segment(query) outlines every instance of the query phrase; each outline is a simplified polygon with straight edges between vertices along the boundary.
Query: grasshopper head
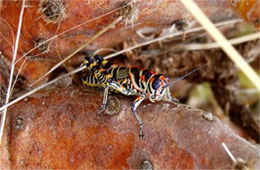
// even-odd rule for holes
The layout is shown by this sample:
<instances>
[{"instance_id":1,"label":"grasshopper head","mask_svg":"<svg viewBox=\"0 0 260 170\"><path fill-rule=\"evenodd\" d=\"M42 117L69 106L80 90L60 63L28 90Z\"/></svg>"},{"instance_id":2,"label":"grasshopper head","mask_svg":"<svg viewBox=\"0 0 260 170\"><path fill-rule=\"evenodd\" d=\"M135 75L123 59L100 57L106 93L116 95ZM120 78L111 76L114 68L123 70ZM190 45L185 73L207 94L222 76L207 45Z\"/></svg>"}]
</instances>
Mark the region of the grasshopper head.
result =
<instances>
[{"instance_id":1,"label":"grasshopper head","mask_svg":"<svg viewBox=\"0 0 260 170\"><path fill-rule=\"evenodd\" d=\"M149 84L148 90L148 94L149 98L152 102L161 100L162 98L165 94L166 90L169 85L169 78L166 76L159 74L157 75L156 75L152 78L150 80L148 84Z\"/></svg>"}]
</instances>

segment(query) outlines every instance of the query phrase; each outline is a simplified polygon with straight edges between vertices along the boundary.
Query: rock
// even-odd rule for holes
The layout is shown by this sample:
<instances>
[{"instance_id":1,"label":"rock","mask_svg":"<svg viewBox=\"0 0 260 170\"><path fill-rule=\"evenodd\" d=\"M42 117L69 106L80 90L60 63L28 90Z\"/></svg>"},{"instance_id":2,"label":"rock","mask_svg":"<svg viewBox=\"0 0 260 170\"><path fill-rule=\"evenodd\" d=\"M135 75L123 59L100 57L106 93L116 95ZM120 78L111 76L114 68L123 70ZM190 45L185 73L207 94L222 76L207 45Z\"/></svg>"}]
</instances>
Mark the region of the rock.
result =
<instances>
[{"instance_id":1,"label":"rock","mask_svg":"<svg viewBox=\"0 0 260 170\"><path fill-rule=\"evenodd\" d=\"M224 125L214 115L211 121L206 120L202 115L205 115L204 111L193 108L186 105L166 102L162 101L156 103L152 103L145 101L139 106L137 110L144 123L144 138L140 139L138 135L139 127L137 122L131 111L130 106L134 99L133 97L127 97L120 95L110 95L110 97L117 98L118 102L117 108L113 107L117 112L112 115L104 114L99 118L97 112L101 105L103 97L99 92L75 87L70 87L39 92L33 95L9 108L4 137L3 145L0 147L1 151L0 164L1 168L23 169L38 168L47 168L74 169L78 168L91 169L97 168L104 169L140 168L169 169L229 169L233 167L233 163L221 144L225 143L233 155L242 159L251 167L256 169L260 169L260 164L257 160L259 149L245 140L235 134L231 129Z\"/></svg>"}]
</instances>

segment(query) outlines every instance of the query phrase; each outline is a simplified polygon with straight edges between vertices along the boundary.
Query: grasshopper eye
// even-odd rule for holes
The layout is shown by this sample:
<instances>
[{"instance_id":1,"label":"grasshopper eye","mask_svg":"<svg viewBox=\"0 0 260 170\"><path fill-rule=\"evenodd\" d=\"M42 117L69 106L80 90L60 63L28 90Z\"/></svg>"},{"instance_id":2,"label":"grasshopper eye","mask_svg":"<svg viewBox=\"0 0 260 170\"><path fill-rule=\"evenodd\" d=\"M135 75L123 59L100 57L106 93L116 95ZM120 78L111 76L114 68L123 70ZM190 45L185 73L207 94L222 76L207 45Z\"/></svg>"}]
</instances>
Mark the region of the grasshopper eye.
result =
<instances>
[{"instance_id":1,"label":"grasshopper eye","mask_svg":"<svg viewBox=\"0 0 260 170\"><path fill-rule=\"evenodd\" d=\"M91 63L95 62L93 60L93 59L87 56L85 57L85 61L87 61Z\"/></svg>"},{"instance_id":2,"label":"grasshopper eye","mask_svg":"<svg viewBox=\"0 0 260 170\"><path fill-rule=\"evenodd\" d=\"M102 56L98 55L95 55L94 58L99 65L103 60L104 60Z\"/></svg>"},{"instance_id":3,"label":"grasshopper eye","mask_svg":"<svg viewBox=\"0 0 260 170\"><path fill-rule=\"evenodd\" d=\"M103 61L104 60L102 56L98 55L96 55L93 57L97 60Z\"/></svg>"},{"instance_id":4,"label":"grasshopper eye","mask_svg":"<svg viewBox=\"0 0 260 170\"><path fill-rule=\"evenodd\" d=\"M156 90L161 86L161 80L157 79L153 81L152 86L153 89Z\"/></svg>"}]
</instances>

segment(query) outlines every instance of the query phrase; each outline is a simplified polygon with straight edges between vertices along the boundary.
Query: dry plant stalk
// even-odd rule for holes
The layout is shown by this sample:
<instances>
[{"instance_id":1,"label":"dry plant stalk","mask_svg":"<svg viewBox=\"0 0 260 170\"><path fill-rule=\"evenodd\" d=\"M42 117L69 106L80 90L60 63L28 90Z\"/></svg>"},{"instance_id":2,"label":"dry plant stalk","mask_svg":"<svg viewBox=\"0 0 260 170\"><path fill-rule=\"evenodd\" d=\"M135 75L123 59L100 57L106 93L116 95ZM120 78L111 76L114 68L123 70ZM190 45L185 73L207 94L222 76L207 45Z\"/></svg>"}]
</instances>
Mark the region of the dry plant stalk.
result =
<instances>
[{"instance_id":1,"label":"dry plant stalk","mask_svg":"<svg viewBox=\"0 0 260 170\"><path fill-rule=\"evenodd\" d=\"M235 158L235 157L231 152L225 143L222 143L222 146L232 161L233 162L232 167L232 169L237 169L246 170L250 170L254 168L249 167L249 166L243 159L238 157L239 158Z\"/></svg>"},{"instance_id":2,"label":"dry plant stalk","mask_svg":"<svg viewBox=\"0 0 260 170\"><path fill-rule=\"evenodd\" d=\"M45 74L40 78L31 84L30 83L30 87L34 85L40 81L56 69L68 60L77 53L82 50L93 41L104 33L111 28L116 24L122 20L122 17L118 17L118 18L106 27L96 34L84 44L82 45L74 51L60 62L53 67Z\"/></svg>"},{"instance_id":3,"label":"dry plant stalk","mask_svg":"<svg viewBox=\"0 0 260 170\"><path fill-rule=\"evenodd\" d=\"M253 83L260 93L260 79L257 75L244 59L226 39L223 35L214 25L208 18L195 3L191 0L181 0L181 1L185 7L189 10L198 21L208 32L222 48L230 58L245 74L249 79Z\"/></svg>"},{"instance_id":4,"label":"dry plant stalk","mask_svg":"<svg viewBox=\"0 0 260 170\"><path fill-rule=\"evenodd\" d=\"M166 35L157 38L151 39L153 40L146 41L142 43L140 43L128 48L126 48L115 53L110 54L104 57L106 59L108 59L112 58L116 56L132 50L143 46L151 44L157 42L159 42L166 39L176 37L174 36L179 36L183 34L182 32L173 32ZM234 20L221 22L216 24L216 26L221 26L231 24L238 23L236 22L241 22L241 20L237 20L238 19ZM198 28L193 28L185 31L185 34L187 34L203 30L205 29L202 27L196 27Z\"/></svg>"},{"instance_id":5,"label":"dry plant stalk","mask_svg":"<svg viewBox=\"0 0 260 170\"><path fill-rule=\"evenodd\" d=\"M173 51L184 50L188 51L193 50L204 50L209 49L220 48L220 45L217 43L206 43L204 44L183 44L175 46L170 50ZM231 43L229 44L235 45L250 41L255 40L260 38L260 32L256 32L258 33L255 33L247 35L241 37L235 38L228 40Z\"/></svg>"},{"instance_id":6,"label":"dry plant stalk","mask_svg":"<svg viewBox=\"0 0 260 170\"><path fill-rule=\"evenodd\" d=\"M41 44L46 44L46 43L55 39L75 29L91 22L98 19L108 15L116 11L117 9L118 11L118 8L116 9L104 14L92 19L86 21L82 23L68 29L48 39L40 43L33 48L28 51L19 58L15 63L15 64L17 63L23 58L29 54L33 51L41 46Z\"/></svg>"}]
</instances>

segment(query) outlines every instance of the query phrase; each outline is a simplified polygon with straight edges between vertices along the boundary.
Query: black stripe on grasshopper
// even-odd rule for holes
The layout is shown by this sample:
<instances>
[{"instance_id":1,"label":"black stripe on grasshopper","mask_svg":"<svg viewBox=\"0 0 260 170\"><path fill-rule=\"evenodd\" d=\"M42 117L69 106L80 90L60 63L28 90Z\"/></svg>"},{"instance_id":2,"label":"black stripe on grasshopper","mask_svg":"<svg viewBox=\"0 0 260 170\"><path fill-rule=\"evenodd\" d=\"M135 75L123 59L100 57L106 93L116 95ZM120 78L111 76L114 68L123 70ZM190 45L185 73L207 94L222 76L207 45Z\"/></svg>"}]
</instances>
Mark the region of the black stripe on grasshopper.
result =
<instances>
[{"instance_id":1,"label":"black stripe on grasshopper","mask_svg":"<svg viewBox=\"0 0 260 170\"><path fill-rule=\"evenodd\" d=\"M104 88L104 97L102 106L98 114L101 115L101 112L105 110L107 104L107 100L108 92L109 88L113 89L118 92L123 94L128 95L129 93L123 86L116 81L114 79L111 74L108 74L106 70L100 67L94 60L89 57L85 57L84 63L91 72L91 73L88 74L86 78L82 80L84 85L90 85L94 86L96 85L92 85L97 82L99 83L96 86L96 87L100 86ZM92 80L91 81L91 82L88 81Z\"/></svg>"}]
</instances>

